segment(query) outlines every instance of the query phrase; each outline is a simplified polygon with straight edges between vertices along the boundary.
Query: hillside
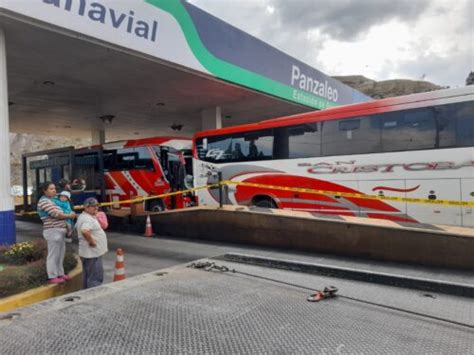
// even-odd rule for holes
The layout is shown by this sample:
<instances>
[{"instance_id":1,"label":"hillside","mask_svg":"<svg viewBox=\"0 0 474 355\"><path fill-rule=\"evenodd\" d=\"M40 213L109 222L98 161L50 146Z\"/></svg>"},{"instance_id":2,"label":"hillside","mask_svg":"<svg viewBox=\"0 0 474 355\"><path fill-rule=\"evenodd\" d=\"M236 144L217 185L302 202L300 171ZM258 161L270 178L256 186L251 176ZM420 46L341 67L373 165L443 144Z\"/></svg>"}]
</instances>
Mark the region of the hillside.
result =
<instances>
[{"instance_id":1,"label":"hillside","mask_svg":"<svg viewBox=\"0 0 474 355\"><path fill-rule=\"evenodd\" d=\"M371 97L377 99L411 94L432 91L442 89L443 87L434 84L426 81L417 81L404 79L400 79L380 81L375 81L360 75L354 75L352 76L334 76L334 78L353 88L358 90Z\"/></svg>"}]
</instances>

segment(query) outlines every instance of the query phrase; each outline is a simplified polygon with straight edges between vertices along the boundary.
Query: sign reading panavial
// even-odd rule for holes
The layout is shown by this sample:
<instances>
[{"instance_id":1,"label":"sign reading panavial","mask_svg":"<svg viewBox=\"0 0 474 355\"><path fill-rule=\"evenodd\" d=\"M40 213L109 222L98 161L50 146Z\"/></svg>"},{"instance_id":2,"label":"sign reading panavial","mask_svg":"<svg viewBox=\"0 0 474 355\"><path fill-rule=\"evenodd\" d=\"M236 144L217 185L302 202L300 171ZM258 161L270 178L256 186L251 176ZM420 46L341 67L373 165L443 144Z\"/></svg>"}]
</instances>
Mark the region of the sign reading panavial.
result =
<instances>
[{"instance_id":1,"label":"sign reading panavial","mask_svg":"<svg viewBox=\"0 0 474 355\"><path fill-rule=\"evenodd\" d=\"M52 5L70 12L74 12L91 20L99 22L105 25L111 25L113 28L135 34L138 37L155 42L157 37L158 26L158 22L154 20L152 23L142 20L135 19L134 15L135 15L134 11L130 10L126 13L121 12L109 7L107 7L96 1L88 3L86 0L42 0L44 3Z\"/></svg>"}]
</instances>

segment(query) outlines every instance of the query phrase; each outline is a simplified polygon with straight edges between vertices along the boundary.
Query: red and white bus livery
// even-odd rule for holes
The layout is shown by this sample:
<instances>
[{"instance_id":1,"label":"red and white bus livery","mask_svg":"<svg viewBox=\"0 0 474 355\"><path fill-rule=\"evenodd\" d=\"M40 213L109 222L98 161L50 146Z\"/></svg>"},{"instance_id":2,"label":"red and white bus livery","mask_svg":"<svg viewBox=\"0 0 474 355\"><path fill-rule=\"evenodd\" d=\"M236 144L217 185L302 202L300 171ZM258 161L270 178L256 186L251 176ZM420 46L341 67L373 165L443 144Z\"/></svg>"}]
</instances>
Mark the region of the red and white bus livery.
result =
<instances>
[{"instance_id":1,"label":"red and white bus livery","mask_svg":"<svg viewBox=\"0 0 474 355\"><path fill-rule=\"evenodd\" d=\"M186 176L192 174L191 159L192 139L169 137L154 137L149 138L106 143L98 150L96 146L92 153L89 148L78 149L75 153L76 166L75 171L76 176L81 176L90 181L85 182L89 186L97 185L93 180L95 176L91 169L97 170L97 165L87 165L88 158L102 156L106 197L110 201L126 200L132 197L156 195L185 189L186 181ZM169 198L151 200L146 203L146 208L151 211L186 207L191 201L189 197L179 195ZM79 164L82 160L86 164Z\"/></svg>"},{"instance_id":2,"label":"red and white bus livery","mask_svg":"<svg viewBox=\"0 0 474 355\"><path fill-rule=\"evenodd\" d=\"M202 132L195 134L193 155L194 185L201 186L216 181L215 172L221 171L224 180L281 186L373 195L444 200L474 201L474 86L392 98L328 109L320 111L263 121L258 123ZM333 196L329 194L312 194L230 184L227 197L229 203L309 211L320 213L388 219L403 222L421 222L474 227L474 208L439 204L422 204ZM217 190L202 190L197 192L200 205L212 205L217 203Z\"/></svg>"}]
</instances>

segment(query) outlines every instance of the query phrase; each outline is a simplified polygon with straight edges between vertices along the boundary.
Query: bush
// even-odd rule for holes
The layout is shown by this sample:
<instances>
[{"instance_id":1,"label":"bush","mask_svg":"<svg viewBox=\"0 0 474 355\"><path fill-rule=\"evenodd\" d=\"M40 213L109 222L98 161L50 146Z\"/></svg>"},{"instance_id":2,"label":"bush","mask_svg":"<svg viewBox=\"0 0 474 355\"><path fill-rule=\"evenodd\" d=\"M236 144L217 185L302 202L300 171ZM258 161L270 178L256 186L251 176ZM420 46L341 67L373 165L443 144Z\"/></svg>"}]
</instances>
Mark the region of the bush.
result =
<instances>
[{"instance_id":1,"label":"bush","mask_svg":"<svg viewBox=\"0 0 474 355\"><path fill-rule=\"evenodd\" d=\"M0 262L9 264L0 274L0 298L5 297L28 290L29 289L40 286L46 283L48 279L46 268L47 244L43 239L31 242L19 243L11 247L0 246ZM67 252L64 259L64 267L66 275L77 266L77 260L72 252Z\"/></svg>"},{"instance_id":2,"label":"bush","mask_svg":"<svg viewBox=\"0 0 474 355\"><path fill-rule=\"evenodd\" d=\"M48 278L47 276L46 269L45 260L39 260L26 265L9 267L8 267L0 273L0 297L5 297L28 290L28 289L40 286L46 282Z\"/></svg>"},{"instance_id":3,"label":"bush","mask_svg":"<svg viewBox=\"0 0 474 355\"><path fill-rule=\"evenodd\" d=\"M7 250L2 253L4 261L10 264L21 265L38 260L44 257L46 251L48 250L44 241L28 241L26 242L18 243L13 245Z\"/></svg>"},{"instance_id":4,"label":"bush","mask_svg":"<svg viewBox=\"0 0 474 355\"><path fill-rule=\"evenodd\" d=\"M0 245L0 263L6 263L8 262L7 258L8 259L5 255L5 251L6 253L10 248L9 246L5 245Z\"/></svg>"}]
</instances>

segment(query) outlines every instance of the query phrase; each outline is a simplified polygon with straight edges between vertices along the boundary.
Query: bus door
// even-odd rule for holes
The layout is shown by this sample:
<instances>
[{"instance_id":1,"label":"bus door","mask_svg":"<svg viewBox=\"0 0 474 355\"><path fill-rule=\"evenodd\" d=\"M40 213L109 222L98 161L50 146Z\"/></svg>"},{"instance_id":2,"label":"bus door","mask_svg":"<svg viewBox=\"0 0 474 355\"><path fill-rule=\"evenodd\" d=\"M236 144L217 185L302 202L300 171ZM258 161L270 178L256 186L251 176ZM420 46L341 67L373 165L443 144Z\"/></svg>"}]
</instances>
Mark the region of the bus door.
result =
<instances>
[{"instance_id":1,"label":"bus door","mask_svg":"<svg viewBox=\"0 0 474 355\"><path fill-rule=\"evenodd\" d=\"M162 168L164 174L170 186L170 191L179 191L185 189L185 179L186 175L185 164L184 159L182 155L179 151L175 149L170 147L162 146L160 152L160 161ZM170 206L172 209L184 207L183 196L181 195L173 195L170 199Z\"/></svg>"}]
</instances>

